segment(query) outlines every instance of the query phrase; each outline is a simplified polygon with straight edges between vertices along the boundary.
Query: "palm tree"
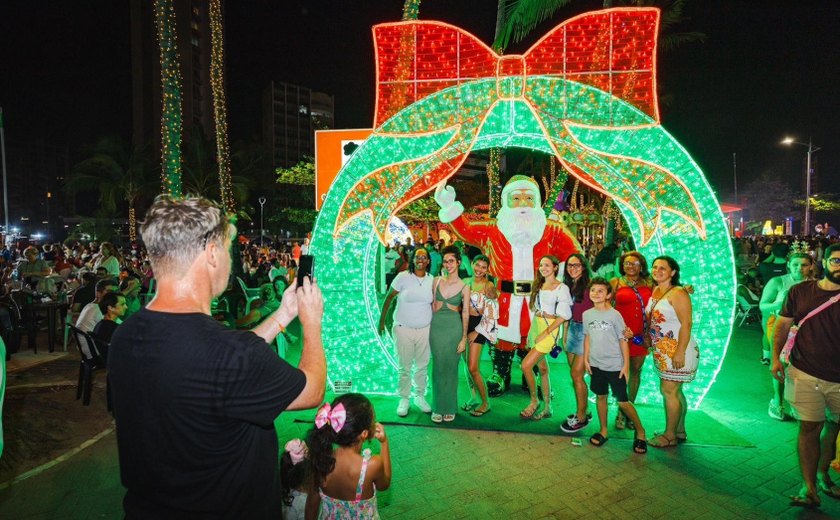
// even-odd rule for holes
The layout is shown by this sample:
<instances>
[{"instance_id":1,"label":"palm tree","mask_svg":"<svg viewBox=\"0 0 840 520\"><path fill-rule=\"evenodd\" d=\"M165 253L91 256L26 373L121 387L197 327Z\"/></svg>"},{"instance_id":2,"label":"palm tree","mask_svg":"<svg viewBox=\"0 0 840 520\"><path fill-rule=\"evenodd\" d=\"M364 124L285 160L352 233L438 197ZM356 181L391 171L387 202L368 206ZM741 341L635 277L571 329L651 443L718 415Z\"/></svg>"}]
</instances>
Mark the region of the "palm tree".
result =
<instances>
[{"instance_id":1,"label":"palm tree","mask_svg":"<svg viewBox=\"0 0 840 520\"><path fill-rule=\"evenodd\" d=\"M207 137L199 129L193 133L190 141L186 147L184 159L182 179L184 193L201 196L216 201L221 200L220 186L215 151L213 145ZM240 208L247 201L248 195L253 183L251 179L242 175L231 175L231 197ZM237 157L235 153L233 159L235 168Z\"/></svg>"},{"instance_id":2,"label":"palm tree","mask_svg":"<svg viewBox=\"0 0 840 520\"><path fill-rule=\"evenodd\" d=\"M511 43L519 43L542 22L551 18L557 10L570 4L574 0L499 0L499 16L504 18L501 29L498 23L494 48L504 49ZM663 50L670 50L684 43L705 41L705 34L698 32L677 32L677 26L690 19L683 13L689 0L604 0L603 5L606 8L617 6L648 7L657 7L661 10L659 43Z\"/></svg>"},{"instance_id":3,"label":"palm tree","mask_svg":"<svg viewBox=\"0 0 840 520\"><path fill-rule=\"evenodd\" d=\"M74 166L68 179L66 188L69 193L73 194L83 191L99 191L99 207L107 213L115 214L118 204L124 202L128 205L129 235L131 241L136 240L136 205L144 196L155 192L157 184L151 161L148 147L137 147L132 149L121 139L114 137L106 137L99 140L91 150L90 156Z\"/></svg>"}]
</instances>

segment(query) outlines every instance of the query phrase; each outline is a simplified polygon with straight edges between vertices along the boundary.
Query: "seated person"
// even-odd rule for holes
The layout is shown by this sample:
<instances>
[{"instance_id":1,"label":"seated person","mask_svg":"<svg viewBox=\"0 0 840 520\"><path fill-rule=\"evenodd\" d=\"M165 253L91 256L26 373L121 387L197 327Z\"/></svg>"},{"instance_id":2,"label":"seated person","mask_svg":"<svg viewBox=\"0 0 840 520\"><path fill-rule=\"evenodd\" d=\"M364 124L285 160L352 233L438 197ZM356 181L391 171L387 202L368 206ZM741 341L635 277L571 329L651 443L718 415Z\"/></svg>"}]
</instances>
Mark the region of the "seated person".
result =
<instances>
[{"instance_id":1,"label":"seated person","mask_svg":"<svg viewBox=\"0 0 840 520\"><path fill-rule=\"evenodd\" d=\"M40 280L50 274L51 269L46 261L38 258L39 253L37 248L30 246L24 250L24 259L18 265L18 276L27 283L30 287L34 288Z\"/></svg>"},{"instance_id":2,"label":"seated person","mask_svg":"<svg viewBox=\"0 0 840 520\"><path fill-rule=\"evenodd\" d=\"M107 278L98 281L95 286L96 290L96 297L94 301L86 305L82 310L76 322L75 326L85 332L92 332L97 323L102 320L103 316L98 304L107 293L116 291L117 285L113 279Z\"/></svg>"},{"instance_id":3,"label":"seated person","mask_svg":"<svg viewBox=\"0 0 840 520\"><path fill-rule=\"evenodd\" d=\"M139 279L131 275L124 279L123 279L119 286L120 292L125 298L127 309L125 313L125 318L127 318L140 310L142 306L139 295L141 288L141 283Z\"/></svg>"},{"instance_id":4,"label":"seated person","mask_svg":"<svg viewBox=\"0 0 840 520\"><path fill-rule=\"evenodd\" d=\"M91 272L84 272L81 277L81 286L74 292L72 300L73 304L71 310L75 313L80 312L83 307L95 300L96 296L95 290L96 280L96 275Z\"/></svg>"},{"instance_id":5,"label":"seated person","mask_svg":"<svg viewBox=\"0 0 840 520\"><path fill-rule=\"evenodd\" d=\"M94 336L105 344L109 344L112 336L118 325L122 323L122 318L125 314L127 308L125 296L119 293L111 292L103 296L98 305L100 310L103 314L103 318L94 328L92 332ZM104 350L101 354L103 358L107 358L107 350L103 349Z\"/></svg>"},{"instance_id":6,"label":"seated person","mask_svg":"<svg viewBox=\"0 0 840 520\"><path fill-rule=\"evenodd\" d=\"M285 290L285 281L281 278L276 278L273 284L265 284L261 286L260 305L257 305L245 316L236 320L236 324L237 328L251 328L260 322L279 308L283 290Z\"/></svg>"}]
</instances>

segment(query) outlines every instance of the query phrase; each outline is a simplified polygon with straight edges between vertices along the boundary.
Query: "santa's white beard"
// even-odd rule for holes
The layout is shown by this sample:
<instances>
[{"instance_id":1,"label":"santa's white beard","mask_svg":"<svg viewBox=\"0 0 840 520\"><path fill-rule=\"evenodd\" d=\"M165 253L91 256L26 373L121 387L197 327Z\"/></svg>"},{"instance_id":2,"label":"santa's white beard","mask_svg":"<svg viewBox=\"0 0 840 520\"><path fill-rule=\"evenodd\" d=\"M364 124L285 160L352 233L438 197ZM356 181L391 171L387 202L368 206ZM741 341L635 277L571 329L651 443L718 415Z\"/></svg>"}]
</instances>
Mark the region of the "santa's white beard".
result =
<instances>
[{"instance_id":1,"label":"santa's white beard","mask_svg":"<svg viewBox=\"0 0 840 520\"><path fill-rule=\"evenodd\" d=\"M543 211L539 208L512 208L504 207L499 210L497 217L497 224L499 229L512 246L530 248L537 244L542 236L547 224L547 219Z\"/></svg>"}]
</instances>

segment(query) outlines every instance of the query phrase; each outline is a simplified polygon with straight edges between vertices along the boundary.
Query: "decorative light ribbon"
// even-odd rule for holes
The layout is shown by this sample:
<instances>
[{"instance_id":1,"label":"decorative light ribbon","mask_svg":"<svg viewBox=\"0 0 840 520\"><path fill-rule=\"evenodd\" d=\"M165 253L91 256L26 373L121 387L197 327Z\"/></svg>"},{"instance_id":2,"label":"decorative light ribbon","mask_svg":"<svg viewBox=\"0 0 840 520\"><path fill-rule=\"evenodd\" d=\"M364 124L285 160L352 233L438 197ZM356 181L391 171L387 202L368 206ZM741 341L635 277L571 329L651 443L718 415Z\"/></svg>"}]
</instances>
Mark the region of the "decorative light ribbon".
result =
<instances>
[{"instance_id":1,"label":"decorative light ribbon","mask_svg":"<svg viewBox=\"0 0 840 520\"><path fill-rule=\"evenodd\" d=\"M659 126L654 59L660 10L653 8L616 8L584 14L558 25L523 55L499 55L466 31L441 22L415 21L383 24L373 27L377 65L377 95L374 133L356 154L364 156L346 166L368 172L345 197L336 222L336 233L361 213L370 213L381 239L389 217L456 173L474 147L481 148L482 138L503 133L526 134L557 158L584 183L624 204L636 214L644 244L653 236L663 208L682 217L705 237L705 227L697 204L690 191L669 167L655 164L644 149L633 149L633 156L611 154L609 142L629 141L641 132ZM363 153L367 148L378 151L378 157Z\"/></svg>"},{"instance_id":2,"label":"decorative light ribbon","mask_svg":"<svg viewBox=\"0 0 840 520\"><path fill-rule=\"evenodd\" d=\"M342 429L346 420L346 410L341 402L332 409L330 403L324 403L317 411L315 419L315 424L318 429L322 428L324 425L329 424L336 433Z\"/></svg>"},{"instance_id":3,"label":"decorative light ribbon","mask_svg":"<svg viewBox=\"0 0 840 520\"><path fill-rule=\"evenodd\" d=\"M308 453L308 449L306 443L300 439L294 439L289 441L285 445L284 450L289 453L293 465L296 465L305 459Z\"/></svg>"}]
</instances>

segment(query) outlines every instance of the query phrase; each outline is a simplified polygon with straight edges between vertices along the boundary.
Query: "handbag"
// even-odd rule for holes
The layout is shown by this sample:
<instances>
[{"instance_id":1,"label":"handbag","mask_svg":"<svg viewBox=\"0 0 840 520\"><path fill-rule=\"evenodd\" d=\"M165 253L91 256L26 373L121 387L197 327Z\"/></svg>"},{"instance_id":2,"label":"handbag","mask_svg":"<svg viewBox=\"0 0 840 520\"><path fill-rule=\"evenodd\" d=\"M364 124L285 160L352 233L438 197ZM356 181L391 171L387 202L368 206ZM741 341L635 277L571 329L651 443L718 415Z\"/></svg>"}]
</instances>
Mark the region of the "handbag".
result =
<instances>
[{"instance_id":1,"label":"handbag","mask_svg":"<svg viewBox=\"0 0 840 520\"><path fill-rule=\"evenodd\" d=\"M840 295L836 295L831 298L809 313L797 324L792 326L789 331L784 345L779 356L781 362L785 364L789 364L792 351L798 331L807 320L838 301L840 301Z\"/></svg>"}]
</instances>

